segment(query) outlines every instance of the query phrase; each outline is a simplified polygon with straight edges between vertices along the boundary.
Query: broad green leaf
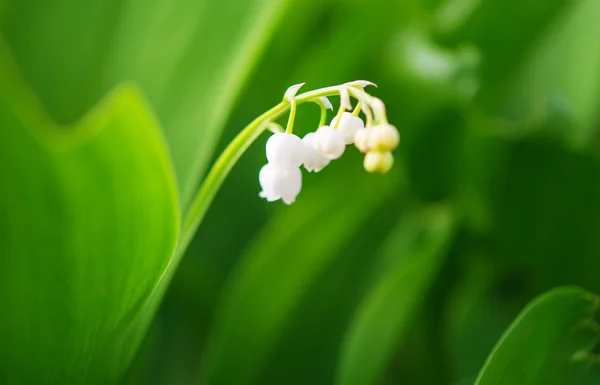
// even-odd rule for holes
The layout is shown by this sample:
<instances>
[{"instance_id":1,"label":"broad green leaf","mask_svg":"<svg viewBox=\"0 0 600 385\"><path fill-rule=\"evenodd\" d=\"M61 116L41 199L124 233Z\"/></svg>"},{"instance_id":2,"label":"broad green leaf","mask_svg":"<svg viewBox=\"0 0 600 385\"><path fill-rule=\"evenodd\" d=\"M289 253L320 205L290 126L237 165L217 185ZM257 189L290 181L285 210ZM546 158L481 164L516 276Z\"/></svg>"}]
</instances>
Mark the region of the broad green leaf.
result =
<instances>
[{"instance_id":1,"label":"broad green leaf","mask_svg":"<svg viewBox=\"0 0 600 385\"><path fill-rule=\"evenodd\" d=\"M129 85L122 85L109 94L102 102L71 127L57 126L39 104L35 94L23 85L6 51L0 50L0 177L3 184L0 193L0 382L6 384L114 384L130 361L144 331L136 328L140 310L171 262L179 230L179 205L172 167L157 123L137 89Z\"/></svg>"},{"instance_id":2,"label":"broad green leaf","mask_svg":"<svg viewBox=\"0 0 600 385\"><path fill-rule=\"evenodd\" d=\"M134 81L140 85L157 114L171 151L182 198L180 203L186 207L211 156L221 129L246 78L287 4L288 0L184 0L174 1L156 0L100 1L91 3L68 0L11 0L0 28L14 53L26 79L38 93L49 114L60 123L69 123L79 118L110 89L122 81Z\"/></svg>"},{"instance_id":3,"label":"broad green leaf","mask_svg":"<svg viewBox=\"0 0 600 385\"><path fill-rule=\"evenodd\" d=\"M383 263L380 270L381 274L357 310L342 347L336 385L362 385L379 383L399 341L416 309L425 297L428 288L440 267L454 229L454 217L446 207L437 207L414 213L399 225L390 236L383 250Z\"/></svg>"},{"instance_id":4,"label":"broad green leaf","mask_svg":"<svg viewBox=\"0 0 600 385\"><path fill-rule=\"evenodd\" d=\"M592 350L600 342L599 327L594 320L600 305L600 298L579 288L559 288L543 294L527 306L505 333L490 355L477 380L475 385L504 385L508 384L531 385L551 385L578 384L582 383L590 370L595 370Z\"/></svg>"},{"instance_id":5,"label":"broad green leaf","mask_svg":"<svg viewBox=\"0 0 600 385\"><path fill-rule=\"evenodd\" d=\"M242 257L239 264L229 280L221 300L221 305L213 322L214 326L207 343L201 384L256 384L257 377L264 368L278 338L292 313L314 281L332 262L341 247L349 241L359 226L368 216L388 195L392 179L378 176L365 176L364 182L358 183L354 173L363 171L353 168L351 173L329 175L330 180L319 188L301 194L294 205L282 211L262 230L261 234ZM321 173L307 176L308 181L313 177L328 177L328 169ZM343 183L339 177L347 178L353 183ZM338 191L343 185L353 187Z\"/></svg>"}]
</instances>

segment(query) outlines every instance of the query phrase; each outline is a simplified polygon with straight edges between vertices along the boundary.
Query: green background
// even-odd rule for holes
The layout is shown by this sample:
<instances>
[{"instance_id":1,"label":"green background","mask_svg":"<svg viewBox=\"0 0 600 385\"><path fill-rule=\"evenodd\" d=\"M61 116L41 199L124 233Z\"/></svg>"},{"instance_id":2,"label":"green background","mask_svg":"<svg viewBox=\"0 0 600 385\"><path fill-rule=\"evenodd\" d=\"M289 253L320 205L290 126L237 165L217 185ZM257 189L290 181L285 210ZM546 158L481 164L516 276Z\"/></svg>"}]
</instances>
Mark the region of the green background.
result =
<instances>
[{"instance_id":1,"label":"green background","mask_svg":"<svg viewBox=\"0 0 600 385\"><path fill-rule=\"evenodd\" d=\"M600 36L600 0L85 0L0 0L0 384L50 384L365 385L369 384L590 385L600 383L598 307L600 288ZM385 101L389 119L403 136L390 174L369 176L362 168L362 155L353 147L318 174L303 172L303 190L292 207L259 199L258 171L266 161L263 134L229 174L186 253L176 253L181 221L211 164L233 137L257 116L279 102L288 86L305 81L306 90L368 78L379 86L368 91ZM319 109L313 105L301 105L294 131L301 135L316 129Z\"/></svg>"}]
</instances>

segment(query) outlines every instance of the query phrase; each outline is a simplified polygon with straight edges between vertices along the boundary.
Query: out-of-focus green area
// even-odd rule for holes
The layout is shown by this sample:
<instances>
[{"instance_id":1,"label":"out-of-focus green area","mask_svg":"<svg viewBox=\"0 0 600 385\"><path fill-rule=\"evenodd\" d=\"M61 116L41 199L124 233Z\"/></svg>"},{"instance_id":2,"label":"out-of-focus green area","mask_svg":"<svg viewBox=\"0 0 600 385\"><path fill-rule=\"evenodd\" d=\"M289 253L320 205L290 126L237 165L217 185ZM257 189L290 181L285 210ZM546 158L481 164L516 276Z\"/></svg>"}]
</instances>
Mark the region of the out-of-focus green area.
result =
<instances>
[{"instance_id":1,"label":"out-of-focus green area","mask_svg":"<svg viewBox=\"0 0 600 385\"><path fill-rule=\"evenodd\" d=\"M156 0L96 1L0 0L0 384L156 384L259 385L473 384L497 342L518 315L537 296L560 285L578 286L600 294L600 166L598 140L600 118L600 1L596 0L320 0ZM244 126L279 101L288 85L303 82L311 89L358 79L370 79L380 87L368 90L385 102L389 119L403 135L392 172L384 176L364 173L361 154L353 148L318 174L304 172L302 193L291 207L259 199L258 171L265 162L266 133L251 147L229 175L181 261L172 257L178 225L210 164ZM598 384L598 297L574 288L538 299L513 326L483 370L477 384ZM302 104L294 130L301 135L317 128L319 108Z\"/></svg>"}]
</instances>

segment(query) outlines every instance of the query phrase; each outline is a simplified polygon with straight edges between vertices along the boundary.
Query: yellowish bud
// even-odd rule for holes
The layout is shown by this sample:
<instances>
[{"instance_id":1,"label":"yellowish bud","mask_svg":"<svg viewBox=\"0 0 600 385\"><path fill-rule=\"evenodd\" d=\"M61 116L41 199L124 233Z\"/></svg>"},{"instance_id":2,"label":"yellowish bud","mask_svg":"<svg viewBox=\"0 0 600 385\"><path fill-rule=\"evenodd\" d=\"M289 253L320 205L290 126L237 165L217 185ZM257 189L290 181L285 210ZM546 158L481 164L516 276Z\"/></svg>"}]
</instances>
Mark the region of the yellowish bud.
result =
<instances>
[{"instance_id":1,"label":"yellowish bud","mask_svg":"<svg viewBox=\"0 0 600 385\"><path fill-rule=\"evenodd\" d=\"M363 165L366 171L371 173L378 172L383 174L388 172L392 168L394 160L390 151L386 152L370 151L365 156Z\"/></svg>"},{"instance_id":2,"label":"yellowish bud","mask_svg":"<svg viewBox=\"0 0 600 385\"><path fill-rule=\"evenodd\" d=\"M400 135L396 127L392 125L388 124L382 124L372 128L372 132L370 133L371 139L370 144L372 145L372 149L382 152L392 151L396 149L400 142Z\"/></svg>"}]
</instances>

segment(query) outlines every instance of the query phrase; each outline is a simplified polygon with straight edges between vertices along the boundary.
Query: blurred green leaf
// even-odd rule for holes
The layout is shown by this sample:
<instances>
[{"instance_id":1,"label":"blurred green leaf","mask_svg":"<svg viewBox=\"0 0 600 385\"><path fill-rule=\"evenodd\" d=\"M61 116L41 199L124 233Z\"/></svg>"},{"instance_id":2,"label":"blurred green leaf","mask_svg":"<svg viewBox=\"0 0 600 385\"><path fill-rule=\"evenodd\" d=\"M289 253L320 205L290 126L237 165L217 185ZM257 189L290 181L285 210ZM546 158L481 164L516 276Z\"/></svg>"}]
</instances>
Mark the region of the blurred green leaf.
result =
<instances>
[{"instance_id":1,"label":"blurred green leaf","mask_svg":"<svg viewBox=\"0 0 600 385\"><path fill-rule=\"evenodd\" d=\"M597 314L600 303L600 298L578 288L559 288L543 294L531 303L518 317L500 340L489 357L478 378L475 385L504 385L508 384L531 385L547 385L580 384L593 364L592 351L599 341L599 327L594 318Z\"/></svg>"},{"instance_id":2,"label":"blurred green leaf","mask_svg":"<svg viewBox=\"0 0 600 385\"><path fill-rule=\"evenodd\" d=\"M596 38L600 33L600 24L595 22L597 16L600 12L600 2L593 0L582 0L572 7L538 44L507 95L503 115L512 120L531 121L538 124L543 123L543 129L560 129L557 133L582 147L588 146L597 129L596 124L598 105L600 101L600 92L598 86L600 79L600 40Z\"/></svg>"},{"instance_id":3,"label":"blurred green leaf","mask_svg":"<svg viewBox=\"0 0 600 385\"><path fill-rule=\"evenodd\" d=\"M336 383L340 385L378 384L394 353L394 349L424 297L440 266L454 228L454 219L447 207L437 207L408 216L390 235L382 252L383 262L380 268L380 276L362 302L355 315L342 348Z\"/></svg>"},{"instance_id":4,"label":"blurred green leaf","mask_svg":"<svg viewBox=\"0 0 600 385\"><path fill-rule=\"evenodd\" d=\"M487 257L463 249L455 252L463 257L460 266L459 278L453 287L448 287L447 299L444 305L444 343L455 378L469 377L473 383L486 358L504 331L527 302L522 298L530 298L534 294L527 286L528 271L512 270L509 265Z\"/></svg>"},{"instance_id":5,"label":"blurred green leaf","mask_svg":"<svg viewBox=\"0 0 600 385\"><path fill-rule=\"evenodd\" d=\"M49 114L60 123L70 123L79 118L110 89L123 80L138 82L156 111L170 148L180 188L182 206L186 207L211 156L219 134L245 80L287 5L288 0L261 0L181 1L145 0L82 2L67 0L12 0L0 27L17 59L26 79L38 93Z\"/></svg>"},{"instance_id":6,"label":"blurred green leaf","mask_svg":"<svg viewBox=\"0 0 600 385\"><path fill-rule=\"evenodd\" d=\"M341 180L354 181L353 174L335 176L319 188L300 196L293 206L279 213L263 230L261 235L243 256L238 267L230 278L221 301L221 305L213 322L213 328L207 344L202 379L202 384L250 384L255 382L291 314L313 282L332 261L340 247L347 243L372 210L386 198L393 179L369 175L369 182L344 184ZM351 185L351 189L334 193L343 185ZM313 177L326 177L330 169ZM314 176L309 174L307 179Z\"/></svg>"},{"instance_id":7,"label":"blurred green leaf","mask_svg":"<svg viewBox=\"0 0 600 385\"><path fill-rule=\"evenodd\" d=\"M482 54L482 92L480 96L485 103L492 101L500 94L505 91L504 87L508 84L507 79L515 75L515 71L523 64L528 54L537 41L548 29L551 24L560 17L573 1L567 0L515 0L493 1L469 0L453 0L447 2L438 14L439 18L435 27L440 31L443 38L453 43L471 42L478 46ZM447 15L452 15L453 21L447 22Z\"/></svg>"},{"instance_id":8,"label":"blurred green leaf","mask_svg":"<svg viewBox=\"0 0 600 385\"><path fill-rule=\"evenodd\" d=\"M128 365L144 331L136 329L139 308L144 304L168 266L175 248L179 225L178 199L172 167L158 125L136 88L125 85L118 88L71 128L59 127L45 114L34 94L22 84L5 50L0 50L0 174L3 186L0 190L0 312L0 384L114 384Z\"/></svg>"},{"instance_id":9,"label":"blurred green leaf","mask_svg":"<svg viewBox=\"0 0 600 385\"><path fill-rule=\"evenodd\" d=\"M560 143L536 137L530 137L516 143L510 150L505 164L494 173L490 199L494 224L490 231L490 236L494 241L492 253L503 259L505 263L509 261L529 268L532 272L528 278L542 290L575 282L597 292L600 288L596 273L600 267L597 256L600 251L600 238L596 236L600 230L600 163L596 157L582 152L566 150Z\"/></svg>"}]
</instances>

